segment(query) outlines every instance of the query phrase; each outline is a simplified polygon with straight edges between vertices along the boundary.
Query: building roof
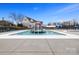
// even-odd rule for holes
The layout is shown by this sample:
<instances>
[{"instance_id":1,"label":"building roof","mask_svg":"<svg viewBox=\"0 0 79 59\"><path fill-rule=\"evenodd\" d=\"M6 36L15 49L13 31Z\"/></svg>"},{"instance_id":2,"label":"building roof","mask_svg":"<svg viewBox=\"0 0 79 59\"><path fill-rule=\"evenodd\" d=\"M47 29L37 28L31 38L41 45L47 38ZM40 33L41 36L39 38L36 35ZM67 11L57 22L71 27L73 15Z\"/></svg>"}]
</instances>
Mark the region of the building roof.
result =
<instances>
[{"instance_id":1,"label":"building roof","mask_svg":"<svg viewBox=\"0 0 79 59\"><path fill-rule=\"evenodd\" d=\"M5 20L0 20L0 26L12 26L10 25L14 26L15 26L15 25Z\"/></svg>"}]
</instances>

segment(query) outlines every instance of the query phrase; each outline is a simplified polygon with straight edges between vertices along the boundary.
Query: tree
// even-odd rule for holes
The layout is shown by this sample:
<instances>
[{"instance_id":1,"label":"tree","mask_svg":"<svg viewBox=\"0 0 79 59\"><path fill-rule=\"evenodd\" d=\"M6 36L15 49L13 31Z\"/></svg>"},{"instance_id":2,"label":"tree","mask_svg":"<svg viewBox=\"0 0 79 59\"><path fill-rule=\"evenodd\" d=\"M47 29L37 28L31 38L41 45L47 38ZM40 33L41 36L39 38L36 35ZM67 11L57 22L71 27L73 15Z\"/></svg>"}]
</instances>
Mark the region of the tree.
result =
<instances>
[{"instance_id":1,"label":"tree","mask_svg":"<svg viewBox=\"0 0 79 59\"><path fill-rule=\"evenodd\" d=\"M19 14L18 13L17 18L19 21L23 20L24 16L25 15Z\"/></svg>"},{"instance_id":2,"label":"tree","mask_svg":"<svg viewBox=\"0 0 79 59\"><path fill-rule=\"evenodd\" d=\"M10 13L10 16L9 17L13 19L11 20L13 20L17 23L21 22L23 20L24 16L22 14Z\"/></svg>"},{"instance_id":3,"label":"tree","mask_svg":"<svg viewBox=\"0 0 79 59\"><path fill-rule=\"evenodd\" d=\"M23 24L17 24L17 26L22 27L23 27Z\"/></svg>"},{"instance_id":4,"label":"tree","mask_svg":"<svg viewBox=\"0 0 79 59\"><path fill-rule=\"evenodd\" d=\"M9 17L16 21L17 20L17 16L16 13L10 13L10 16Z\"/></svg>"}]
</instances>

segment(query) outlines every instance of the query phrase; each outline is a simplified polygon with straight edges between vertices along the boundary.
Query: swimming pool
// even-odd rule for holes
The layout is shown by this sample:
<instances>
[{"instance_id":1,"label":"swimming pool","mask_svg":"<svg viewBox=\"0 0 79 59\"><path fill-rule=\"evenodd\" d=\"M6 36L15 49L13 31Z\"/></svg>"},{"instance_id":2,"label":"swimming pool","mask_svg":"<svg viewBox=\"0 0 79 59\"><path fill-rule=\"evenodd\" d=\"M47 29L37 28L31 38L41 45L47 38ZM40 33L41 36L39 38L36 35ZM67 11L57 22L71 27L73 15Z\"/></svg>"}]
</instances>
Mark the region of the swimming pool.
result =
<instances>
[{"instance_id":1,"label":"swimming pool","mask_svg":"<svg viewBox=\"0 0 79 59\"><path fill-rule=\"evenodd\" d=\"M79 39L79 36L77 35L70 34L63 32L65 31L52 30L46 30L46 32L44 33L38 33L40 34L36 33L31 33L30 30L18 30L16 31L4 33L0 35L0 39Z\"/></svg>"},{"instance_id":2,"label":"swimming pool","mask_svg":"<svg viewBox=\"0 0 79 59\"><path fill-rule=\"evenodd\" d=\"M36 32L38 33L33 33L29 30L27 31L25 31L13 34L14 35L66 35L64 34L52 31L48 31L48 30L44 33L40 33Z\"/></svg>"}]
</instances>

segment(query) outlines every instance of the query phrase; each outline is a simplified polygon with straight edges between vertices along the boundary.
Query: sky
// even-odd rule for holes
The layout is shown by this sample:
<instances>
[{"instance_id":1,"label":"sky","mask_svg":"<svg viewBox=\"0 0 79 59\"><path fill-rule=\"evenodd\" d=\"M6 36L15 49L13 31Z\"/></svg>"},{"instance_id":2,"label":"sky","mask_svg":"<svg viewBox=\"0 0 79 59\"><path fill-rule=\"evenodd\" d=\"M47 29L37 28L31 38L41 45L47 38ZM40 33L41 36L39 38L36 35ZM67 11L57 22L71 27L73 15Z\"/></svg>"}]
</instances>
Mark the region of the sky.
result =
<instances>
[{"instance_id":1,"label":"sky","mask_svg":"<svg viewBox=\"0 0 79 59\"><path fill-rule=\"evenodd\" d=\"M5 17L6 20L13 21L10 19L9 18L10 13L13 13L22 14L32 18L36 20L43 21L43 23L47 24L48 23L53 22L57 22L67 20L75 19L79 20L79 4L77 3L0 3L0 19L3 17Z\"/></svg>"}]
</instances>

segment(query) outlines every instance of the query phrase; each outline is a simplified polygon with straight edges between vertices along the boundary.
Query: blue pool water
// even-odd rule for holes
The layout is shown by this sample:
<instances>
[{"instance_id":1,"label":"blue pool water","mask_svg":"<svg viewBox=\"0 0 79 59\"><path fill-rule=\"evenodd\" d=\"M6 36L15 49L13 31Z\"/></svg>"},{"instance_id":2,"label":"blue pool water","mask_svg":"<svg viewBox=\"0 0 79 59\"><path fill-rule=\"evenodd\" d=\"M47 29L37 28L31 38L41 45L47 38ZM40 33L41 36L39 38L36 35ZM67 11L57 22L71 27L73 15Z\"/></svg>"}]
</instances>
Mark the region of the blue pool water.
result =
<instances>
[{"instance_id":1,"label":"blue pool water","mask_svg":"<svg viewBox=\"0 0 79 59\"><path fill-rule=\"evenodd\" d=\"M13 35L65 35L57 32L50 31L46 31L45 33L33 33L30 31L23 31L25 32L20 32Z\"/></svg>"}]
</instances>

